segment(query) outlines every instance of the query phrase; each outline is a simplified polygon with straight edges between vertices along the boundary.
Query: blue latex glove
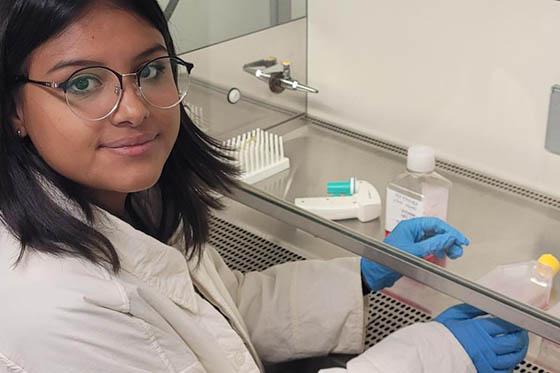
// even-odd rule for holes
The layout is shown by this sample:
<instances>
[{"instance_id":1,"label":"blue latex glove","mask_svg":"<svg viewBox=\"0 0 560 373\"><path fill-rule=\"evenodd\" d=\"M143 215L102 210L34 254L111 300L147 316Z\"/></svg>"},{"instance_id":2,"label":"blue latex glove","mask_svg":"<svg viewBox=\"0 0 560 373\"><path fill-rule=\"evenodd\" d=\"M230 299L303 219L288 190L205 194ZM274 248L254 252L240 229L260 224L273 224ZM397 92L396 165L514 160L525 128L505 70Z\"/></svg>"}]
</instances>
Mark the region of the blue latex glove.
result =
<instances>
[{"instance_id":1,"label":"blue latex glove","mask_svg":"<svg viewBox=\"0 0 560 373\"><path fill-rule=\"evenodd\" d=\"M478 373L505 372L511 372L524 358L528 349L529 340L527 331L500 319L493 317L478 317L486 314L482 311L467 304L460 304L447 309L434 320L446 326L460 343L473 362Z\"/></svg>"},{"instance_id":2,"label":"blue latex glove","mask_svg":"<svg viewBox=\"0 0 560 373\"><path fill-rule=\"evenodd\" d=\"M462 246L469 244L469 241L463 234L440 219L429 217L415 218L400 222L384 242L392 246L419 257L426 257L433 254L439 258L447 256L452 259L456 259L463 254L463 250ZM361 264L361 268L362 278L370 291L376 291L391 286L402 276L398 273L389 268L371 261L362 257Z\"/></svg>"}]
</instances>

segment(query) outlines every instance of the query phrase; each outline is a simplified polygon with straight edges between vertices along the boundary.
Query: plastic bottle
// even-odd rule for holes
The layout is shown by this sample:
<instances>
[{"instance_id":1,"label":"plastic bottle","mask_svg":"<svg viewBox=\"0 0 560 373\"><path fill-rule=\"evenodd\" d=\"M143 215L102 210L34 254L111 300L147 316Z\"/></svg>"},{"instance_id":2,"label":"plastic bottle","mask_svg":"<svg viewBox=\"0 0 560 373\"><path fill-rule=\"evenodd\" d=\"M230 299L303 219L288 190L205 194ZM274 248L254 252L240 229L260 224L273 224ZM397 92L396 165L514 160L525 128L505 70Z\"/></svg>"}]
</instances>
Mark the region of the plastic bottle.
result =
<instances>
[{"instance_id":1,"label":"plastic bottle","mask_svg":"<svg viewBox=\"0 0 560 373\"><path fill-rule=\"evenodd\" d=\"M556 368L560 366L560 344L558 344L540 337L534 337L540 341L539 350L536 361L541 365L550 369L551 371ZM560 300L554 305L546 311L553 316L560 319Z\"/></svg>"},{"instance_id":2,"label":"plastic bottle","mask_svg":"<svg viewBox=\"0 0 560 373\"><path fill-rule=\"evenodd\" d=\"M556 257L550 254L545 254L540 256L537 261L533 260L530 261L498 266L477 281L478 283L498 292L524 303L546 310L550 305L550 300L554 278L560 269L560 263Z\"/></svg>"},{"instance_id":3,"label":"plastic bottle","mask_svg":"<svg viewBox=\"0 0 560 373\"><path fill-rule=\"evenodd\" d=\"M555 317L560 319L560 300L555 306L551 307L548 311L548 313Z\"/></svg>"},{"instance_id":4,"label":"plastic bottle","mask_svg":"<svg viewBox=\"0 0 560 373\"><path fill-rule=\"evenodd\" d=\"M560 263L556 257L550 254L545 254L540 256L538 260L498 266L478 280L480 284L517 300L545 310L554 316L560 317L560 302L550 308L552 290L555 276L560 269ZM531 342L532 349L531 354L538 365L552 369L560 365L560 345L534 335Z\"/></svg>"},{"instance_id":5,"label":"plastic bottle","mask_svg":"<svg viewBox=\"0 0 560 373\"><path fill-rule=\"evenodd\" d=\"M431 216L447 220L449 194L452 184L449 180L435 172L435 152L431 147L416 145L408 148L407 171L398 176L388 184L387 189L385 224L385 232L387 236L400 221L416 217ZM445 265L445 259L439 259L434 256L425 258L440 265Z\"/></svg>"}]
</instances>

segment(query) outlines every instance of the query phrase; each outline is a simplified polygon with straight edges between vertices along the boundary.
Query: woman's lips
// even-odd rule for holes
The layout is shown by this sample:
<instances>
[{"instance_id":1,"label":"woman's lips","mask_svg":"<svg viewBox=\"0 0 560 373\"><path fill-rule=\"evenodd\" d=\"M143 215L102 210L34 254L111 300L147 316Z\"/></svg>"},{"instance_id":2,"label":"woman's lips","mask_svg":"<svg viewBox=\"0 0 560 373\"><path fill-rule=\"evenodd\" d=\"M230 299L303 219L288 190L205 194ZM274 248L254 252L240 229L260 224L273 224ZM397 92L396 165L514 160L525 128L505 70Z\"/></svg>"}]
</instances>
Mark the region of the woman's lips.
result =
<instances>
[{"instance_id":1,"label":"woman's lips","mask_svg":"<svg viewBox=\"0 0 560 373\"><path fill-rule=\"evenodd\" d=\"M121 155L132 156L138 156L144 154L153 148L154 143L158 136L157 134L142 134L144 135L135 136L121 139L103 144L101 147Z\"/></svg>"}]
</instances>

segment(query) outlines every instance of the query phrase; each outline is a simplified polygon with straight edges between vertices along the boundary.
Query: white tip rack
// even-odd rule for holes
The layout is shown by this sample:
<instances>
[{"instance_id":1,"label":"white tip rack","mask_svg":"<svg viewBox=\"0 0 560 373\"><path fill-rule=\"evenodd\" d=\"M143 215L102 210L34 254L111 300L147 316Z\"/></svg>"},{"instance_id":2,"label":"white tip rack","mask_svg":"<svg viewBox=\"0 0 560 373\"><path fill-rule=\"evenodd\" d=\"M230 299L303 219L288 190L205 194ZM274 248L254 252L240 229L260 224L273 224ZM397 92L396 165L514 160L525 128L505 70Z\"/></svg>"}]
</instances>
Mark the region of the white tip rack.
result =
<instances>
[{"instance_id":1,"label":"white tip rack","mask_svg":"<svg viewBox=\"0 0 560 373\"><path fill-rule=\"evenodd\" d=\"M237 160L237 164L242 173L240 180L249 184L253 184L265 179L290 167L290 162L288 158L284 156L284 150L282 137L276 134L269 133L260 129L256 129L223 142L230 151L226 153Z\"/></svg>"}]
</instances>

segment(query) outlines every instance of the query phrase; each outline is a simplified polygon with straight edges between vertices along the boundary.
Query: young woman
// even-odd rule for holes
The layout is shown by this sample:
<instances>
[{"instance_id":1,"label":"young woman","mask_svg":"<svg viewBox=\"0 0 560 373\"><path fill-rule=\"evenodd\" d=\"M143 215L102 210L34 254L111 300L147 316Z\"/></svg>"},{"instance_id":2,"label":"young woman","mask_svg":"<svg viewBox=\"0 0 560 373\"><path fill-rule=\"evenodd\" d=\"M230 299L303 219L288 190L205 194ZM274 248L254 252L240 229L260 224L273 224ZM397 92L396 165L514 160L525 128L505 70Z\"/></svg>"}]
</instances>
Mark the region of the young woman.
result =
<instances>
[{"instance_id":1,"label":"young woman","mask_svg":"<svg viewBox=\"0 0 560 373\"><path fill-rule=\"evenodd\" d=\"M228 165L216 142L198 130L188 117L181 103L188 89L188 76L193 66L177 57L162 11L155 0L1 0L0 5L0 217L0 372L214 372L263 372L261 361L279 361L335 352L358 353L363 350L364 322L362 287L374 291L392 285L400 275L367 260L347 258L330 261L307 261L275 266L261 273L240 274L229 270L216 251L206 245L209 209L220 207L210 192L231 187L235 170ZM527 352L527 333L494 317L479 318L483 313L464 304L447 310L434 322L406 327L351 361L343 372L486 372L511 370ZM421 257L429 253L459 257L468 241L458 232L439 220L419 219L400 224L386 242Z\"/></svg>"}]
</instances>

